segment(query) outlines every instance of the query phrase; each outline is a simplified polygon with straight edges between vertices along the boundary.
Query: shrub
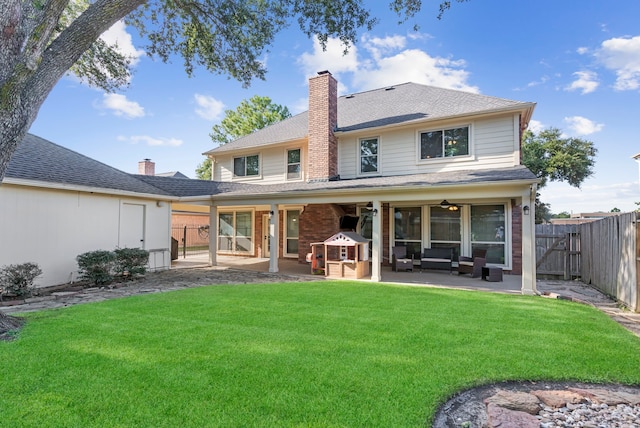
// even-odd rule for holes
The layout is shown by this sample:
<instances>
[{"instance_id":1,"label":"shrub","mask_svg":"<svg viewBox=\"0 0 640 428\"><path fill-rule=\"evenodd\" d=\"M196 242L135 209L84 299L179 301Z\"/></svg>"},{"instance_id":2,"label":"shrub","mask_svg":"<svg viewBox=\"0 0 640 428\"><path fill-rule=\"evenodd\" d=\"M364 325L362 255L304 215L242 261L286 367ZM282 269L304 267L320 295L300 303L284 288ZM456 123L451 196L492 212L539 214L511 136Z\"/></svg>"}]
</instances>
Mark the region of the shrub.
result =
<instances>
[{"instance_id":1,"label":"shrub","mask_svg":"<svg viewBox=\"0 0 640 428\"><path fill-rule=\"evenodd\" d=\"M91 282L96 285L105 284L109 283L113 281L113 275L112 273L115 263L116 256L113 252L104 250L97 250L84 253L77 256L76 258L79 268L80 278Z\"/></svg>"},{"instance_id":2,"label":"shrub","mask_svg":"<svg viewBox=\"0 0 640 428\"><path fill-rule=\"evenodd\" d=\"M149 253L147 250L136 248L121 248L115 250L115 271L117 275L133 277L137 275L142 275L146 273L146 268L149 258Z\"/></svg>"},{"instance_id":3,"label":"shrub","mask_svg":"<svg viewBox=\"0 0 640 428\"><path fill-rule=\"evenodd\" d=\"M17 295L18 296L32 295L33 285L35 278L42 274L42 270L37 263L27 262L29 263L15 264L4 266L0 270L0 286L3 290L3 292Z\"/></svg>"}]
</instances>

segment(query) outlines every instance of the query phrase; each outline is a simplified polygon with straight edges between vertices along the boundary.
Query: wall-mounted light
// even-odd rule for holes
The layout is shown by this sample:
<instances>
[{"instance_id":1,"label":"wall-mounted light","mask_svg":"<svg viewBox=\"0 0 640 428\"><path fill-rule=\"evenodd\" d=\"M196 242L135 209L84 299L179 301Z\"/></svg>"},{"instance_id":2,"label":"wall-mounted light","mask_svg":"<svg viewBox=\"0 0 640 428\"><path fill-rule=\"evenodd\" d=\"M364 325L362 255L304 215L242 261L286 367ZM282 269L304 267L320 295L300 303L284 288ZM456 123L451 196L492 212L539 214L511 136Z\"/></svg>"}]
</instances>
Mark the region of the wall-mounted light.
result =
<instances>
[{"instance_id":1,"label":"wall-mounted light","mask_svg":"<svg viewBox=\"0 0 640 428\"><path fill-rule=\"evenodd\" d=\"M378 210L374 208L372 211L373 216L377 216L378 212Z\"/></svg>"},{"instance_id":2,"label":"wall-mounted light","mask_svg":"<svg viewBox=\"0 0 640 428\"><path fill-rule=\"evenodd\" d=\"M523 208L523 213L528 216L530 213L530 207L527 205L526 204Z\"/></svg>"},{"instance_id":3,"label":"wall-mounted light","mask_svg":"<svg viewBox=\"0 0 640 428\"><path fill-rule=\"evenodd\" d=\"M269 215L272 216L274 215L274 211L272 209L270 212L269 210Z\"/></svg>"}]
</instances>

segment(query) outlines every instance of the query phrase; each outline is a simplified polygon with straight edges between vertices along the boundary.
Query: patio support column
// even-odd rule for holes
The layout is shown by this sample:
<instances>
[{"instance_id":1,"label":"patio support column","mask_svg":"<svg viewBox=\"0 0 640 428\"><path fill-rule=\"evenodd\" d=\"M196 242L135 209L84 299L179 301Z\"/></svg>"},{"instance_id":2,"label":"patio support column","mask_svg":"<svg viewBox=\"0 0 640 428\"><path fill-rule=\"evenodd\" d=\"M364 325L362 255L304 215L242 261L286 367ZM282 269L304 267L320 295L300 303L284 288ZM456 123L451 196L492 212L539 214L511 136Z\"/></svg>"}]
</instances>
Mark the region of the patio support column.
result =
<instances>
[{"instance_id":1,"label":"patio support column","mask_svg":"<svg viewBox=\"0 0 640 428\"><path fill-rule=\"evenodd\" d=\"M217 264L218 223L218 214L217 207L213 205L209 207L210 211L209 218L209 266L216 266Z\"/></svg>"},{"instance_id":2,"label":"patio support column","mask_svg":"<svg viewBox=\"0 0 640 428\"><path fill-rule=\"evenodd\" d=\"M278 264L279 238L279 210L277 204L271 204L270 209L269 225L270 245L270 253L269 272L277 273L279 271Z\"/></svg>"},{"instance_id":3,"label":"patio support column","mask_svg":"<svg viewBox=\"0 0 640 428\"><path fill-rule=\"evenodd\" d=\"M372 263L371 280L375 282L381 282L382 245L383 240L382 237L382 206L380 200L372 200L372 210L373 214L372 219Z\"/></svg>"},{"instance_id":4,"label":"patio support column","mask_svg":"<svg viewBox=\"0 0 640 428\"><path fill-rule=\"evenodd\" d=\"M521 207L523 207L522 214L522 285L521 292L525 295L534 295L538 294L536 286L536 262L535 239L535 197L537 189L536 185L532 184L528 192L523 194ZM529 207L529 210L524 210L525 205ZM524 213L528 211L528 216Z\"/></svg>"}]
</instances>

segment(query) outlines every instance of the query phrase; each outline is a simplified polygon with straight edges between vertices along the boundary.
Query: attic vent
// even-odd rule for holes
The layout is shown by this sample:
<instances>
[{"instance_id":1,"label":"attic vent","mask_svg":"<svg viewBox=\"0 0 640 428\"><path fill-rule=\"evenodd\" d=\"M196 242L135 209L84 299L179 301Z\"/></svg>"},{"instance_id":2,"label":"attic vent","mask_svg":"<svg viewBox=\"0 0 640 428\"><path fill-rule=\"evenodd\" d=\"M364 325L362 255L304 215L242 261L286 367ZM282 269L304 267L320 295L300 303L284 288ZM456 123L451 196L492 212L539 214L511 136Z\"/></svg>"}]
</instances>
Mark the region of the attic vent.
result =
<instances>
[{"instance_id":1,"label":"attic vent","mask_svg":"<svg viewBox=\"0 0 640 428\"><path fill-rule=\"evenodd\" d=\"M385 91L390 91L395 89L396 88L392 86L390 87L385 88Z\"/></svg>"}]
</instances>

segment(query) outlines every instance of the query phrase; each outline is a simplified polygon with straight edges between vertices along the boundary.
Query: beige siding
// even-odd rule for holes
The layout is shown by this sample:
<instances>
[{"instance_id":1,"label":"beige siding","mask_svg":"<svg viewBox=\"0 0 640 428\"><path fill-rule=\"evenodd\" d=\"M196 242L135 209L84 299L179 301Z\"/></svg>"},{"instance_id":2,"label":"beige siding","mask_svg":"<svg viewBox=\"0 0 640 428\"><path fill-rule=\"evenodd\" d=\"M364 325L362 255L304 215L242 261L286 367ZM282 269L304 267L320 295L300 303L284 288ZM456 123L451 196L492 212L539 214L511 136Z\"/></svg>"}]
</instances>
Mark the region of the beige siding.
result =
<instances>
[{"instance_id":1,"label":"beige siding","mask_svg":"<svg viewBox=\"0 0 640 428\"><path fill-rule=\"evenodd\" d=\"M380 174L387 176L475 169L510 167L515 165L514 148L518 147L518 138L519 133L513 115L487 120L480 120L472 122L452 122L427 128L421 127L400 129L379 133L379 160ZM452 159L439 159L425 162L419 160L418 131L453 126L463 126L468 124L471 128L471 156ZM358 167L358 145L359 137L349 136L340 139L339 156L339 169L341 178L354 178L359 176ZM368 134L361 136L367 138L375 135Z\"/></svg>"},{"instance_id":2,"label":"beige siding","mask_svg":"<svg viewBox=\"0 0 640 428\"><path fill-rule=\"evenodd\" d=\"M286 181L287 160L287 150L300 148L302 161L301 164L302 168L301 177L304 178L307 169L305 164L307 157L306 147L304 147L300 144L276 147L272 148L264 149L258 152L249 152L241 154L221 156L216 157L213 180L225 182L243 182L259 184L272 184L281 183ZM234 156L254 155L252 154L259 154L260 158L260 169L261 175L257 177L247 177L239 178L233 176L233 160Z\"/></svg>"},{"instance_id":3,"label":"beige siding","mask_svg":"<svg viewBox=\"0 0 640 428\"><path fill-rule=\"evenodd\" d=\"M449 121L427 126L401 128L373 133L367 132L360 135L352 134L339 136L338 151L338 172L341 178L350 179L363 176L359 173L359 142L361 138L379 137L379 175L389 176L462 170L510 167L518 164L519 154L518 116L506 115L501 117L471 121ZM471 151L470 156L425 161L419 160L418 132L427 130L461 126L470 125ZM286 178L286 149L301 146L293 146L264 149L259 152L261 159L261 176L256 178L234 178L232 174L233 164L233 154L216 158L214 179L220 181L250 182L261 184L271 184L284 182ZM305 148L302 153L303 173L305 168L307 157ZM246 155L258 153L254 151L241 154Z\"/></svg>"},{"instance_id":4,"label":"beige siding","mask_svg":"<svg viewBox=\"0 0 640 428\"><path fill-rule=\"evenodd\" d=\"M0 213L0 234L3 238L0 248L0 265L34 262L39 264L44 274L36 279L36 285L43 286L65 283L77 279L77 265L75 257L84 252L96 250L113 250L121 246L125 238L120 236L122 230L121 219L122 208L124 203L144 205L144 248L148 250L163 248L168 250L164 254L155 253L150 260L150 269L168 268L170 264L168 249L170 248L170 204L153 201L105 196L87 193L30 188L21 186L14 186L4 183L0 188L0 198L2 209Z\"/></svg>"}]
</instances>

